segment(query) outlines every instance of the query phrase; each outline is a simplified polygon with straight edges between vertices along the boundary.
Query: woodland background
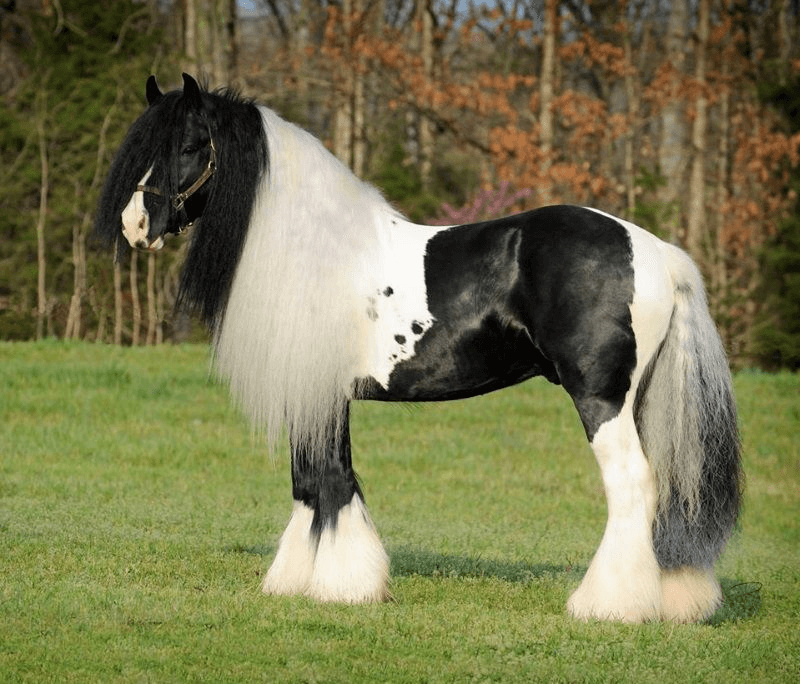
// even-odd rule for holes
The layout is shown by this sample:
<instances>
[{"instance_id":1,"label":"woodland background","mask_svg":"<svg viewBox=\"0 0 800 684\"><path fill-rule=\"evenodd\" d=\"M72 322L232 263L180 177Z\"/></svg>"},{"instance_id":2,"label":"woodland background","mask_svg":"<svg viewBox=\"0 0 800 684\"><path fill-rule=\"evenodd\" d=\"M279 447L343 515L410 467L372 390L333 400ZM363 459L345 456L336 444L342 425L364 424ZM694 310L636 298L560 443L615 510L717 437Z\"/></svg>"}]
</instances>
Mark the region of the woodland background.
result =
<instances>
[{"instance_id":1,"label":"woodland background","mask_svg":"<svg viewBox=\"0 0 800 684\"><path fill-rule=\"evenodd\" d=\"M204 331L173 308L183 240L172 240L160 254L136 254L120 265L91 242L94 206L111 158L130 124L143 111L145 76L155 72L163 88L178 87L181 70L204 76L211 87L229 84L317 134L354 172L378 185L393 203L415 220L444 223L465 222L555 202L583 203L625 217L688 249L705 274L713 313L735 366L800 368L800 2L794 0L463 0L247 0L0 0L0 339L64 338L137 345L202 338Z\"/></svg>"}]
</instances>

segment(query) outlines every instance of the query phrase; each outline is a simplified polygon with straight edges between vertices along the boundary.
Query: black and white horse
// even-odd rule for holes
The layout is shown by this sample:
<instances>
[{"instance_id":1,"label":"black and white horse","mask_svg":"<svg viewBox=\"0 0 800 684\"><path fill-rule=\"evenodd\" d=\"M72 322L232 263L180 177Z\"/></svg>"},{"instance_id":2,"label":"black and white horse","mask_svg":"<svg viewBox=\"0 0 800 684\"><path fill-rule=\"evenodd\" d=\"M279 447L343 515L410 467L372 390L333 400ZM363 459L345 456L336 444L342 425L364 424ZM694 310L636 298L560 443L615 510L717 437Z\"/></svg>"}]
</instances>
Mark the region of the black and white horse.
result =
<instances>
[{"instance_id":1,"label":"black and white horse","mask_svg":"<svg viewBox=\"0 0 800 684\"><path fill-rule=\"evenodd\" d=\"M396 212L377 191L354 176L312 136L266 109L227 91L207 92L184 74L184 89L163 94L152 76L147 83L148 108L132 126L111 167L99 206L96 229L106 240L148 250L161 248L165 235L192 225L178 301L198 312L213 332L214 369L229 383L234 400L274 444L285 426L291 444L294 509L262 588L269 594L303 594L320 600L355 603L382 600L388 596L389 562L369 515L352 466L349 433L349 403L353 400L425 402L464 398L503 388L539 375L563 386L572 398L602 472L608 507L606 531L584 579L567 603L570 614L583 619L696 621L711 616L722 600L713 567L739 515L741 474L736 414L727 360L708 310L700 274L686 254L636 226L596 210L572 206L552 206L492 221L452 227L415 226Z\"/></svg>"}]
</instances>

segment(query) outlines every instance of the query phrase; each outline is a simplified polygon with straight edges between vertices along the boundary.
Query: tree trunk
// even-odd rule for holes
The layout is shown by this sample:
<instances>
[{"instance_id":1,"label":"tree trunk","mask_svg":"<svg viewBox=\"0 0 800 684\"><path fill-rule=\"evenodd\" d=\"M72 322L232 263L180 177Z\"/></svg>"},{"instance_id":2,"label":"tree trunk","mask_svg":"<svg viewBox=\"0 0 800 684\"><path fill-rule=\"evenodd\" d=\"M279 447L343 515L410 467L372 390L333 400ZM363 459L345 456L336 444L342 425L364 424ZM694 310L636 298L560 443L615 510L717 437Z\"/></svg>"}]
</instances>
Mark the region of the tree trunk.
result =
<instances>
[{"instance_id":1,"label":"tree trunk","mask_svg":"<svg viewBox=\"0 0 800 684\"><path fill-rule=\"evenodd\" d=\"M197 3L203 0L183 0L184 18L184 48L185 58L187 65L187 71L195 72L197 68L197 58L198 54L197 45Z\"/></svg>"},{"instance_id":2,"label":"tree trunk","mask_svg":"<svg viewBox=\"0 0 800 684\"><path fill-rule=\"evenodd\" d=\"M151 251L148 255L146 284L147 282L147 301L148 321L146 341L147 345L151 346L155 344L156 337L157 317L157 306L155 289L155 285L157 265L156 254Z\"/></svg>"},{"instance_id":3,"label":"tree trunk","mask_svg":"<svg viewBox=\"0 0 800 684\"><path fill-rule=\"evenodd\" d=\"M166 278L156 279L156 310L157 322L155 330L155 344L160 346L163 342L163 331L165 296L164 287Z\"/></svg>"},{"instance_id":4,"label":"tree trunk","mask_svg":"<svg viewBox=\"0 0 800 684\"><path fill-rule=\"evenodd\" d=\"M226 84L230 79L232 67L233 46L235 41L234 24L230 15L231 10L235 11L235 5L229 0L200 0L198 18L198 35L200 39L199 43L198 56L205 57L205 63L201 65L209 72L215 85Z\"/></svg>"},{"instance_id":5,"label":"tree trunk","mask_svg":"<svg viewBox=\"0 0 800 684\"><path fill-rule=\"evenodd\" d=\"M307 51L310 41L312 22L313 0L299 0L299 9L294 21L293 38L289 46L293 53L293 64L297 70L294 74L296 82L296 94L297 100L303 107L308 107L308 60ZM310 118L310 111L307 112Z\"/></svg>"},{"instance_id":6,"label":"tree trunk","mask_svg":"<svg viewBox=\"0 0 800 684\"><path fill-rule=\"evenodd\" d=\"M696 32L696 45L695 78L698 91L695 103L696 113L692 127L692 163L689 198L689 209L686 244L688 252L699 264L704 262L703 246L706 221L705 196L705 167L707 120L706 75L706 53L709 30L709 0L698 0L698 22Z\"/></svg>"},{"instance_id":7,"label":"tree trunk","mask_svg":"<svg viewBox=\"0 0 800 684\"><path fill-rule=\"evenodd\" d=\"M186 70L196 74L204 72L209 75L214 85L228 84L233 75L237 58L236 39L236 0L183 0L184 26L183 39Z\"/></svg>"},{"instance_id":8,"label":"tree trunk","mask_svg":"<svg viewBox=\"0 0 800 684\"><path fill-rule=\"evenodd\" d=\"M92 218L92 211L88 208L83 213L79 224L77 210L73 232L73 248L74 290L72 295L64 338L80 339L82 335L82 311L87 289L87 272L86 241ZM106 150L106 136L114 111L118 106L122 96L122 89L118 88L115 100L107 112L100 130L94 173L89 189L89 197L93 197L95 191L99 186L102 179L103 162ZM80 188L76 180L76 206L80 201Z\"/></svg>"},{"instance_id":9,"label":"tree trunk","mask_svg":"<svg viewBox=\"0 0 800 684\"><path fill-rule=\"evenodd\" d=\"M41 175L39 213L36 226L37 244L37 263L38 267L37 282L37 340L44 338L44 325L47 314L46 278L45 226L48 207L49 185L49 164L45 131L45 124L47 109L47 95L43 85L36 97L37 113L36 122L39 145Z\"/></svg>"},{"instance_id":10,"label":"tree trunk","mask_svg":"<svg viewBox=\"0 0 800 684\"><path fill-rule=\"evenodd\" d=\"M237 0L217 0L219 18L219 38L218 43L220 56L219 60L220 64L219 83L227 83L237 75L238 48L238 37L236 29L237 23Z\"/></svg>"},{"instance_id":11,"label":"tree trunk","mask_svg":"<svg viewBox=\"0 0 800 684\"><path fill-rule=\"evenodd\" d=\"M709 0L698 0L698 21L696 30L695 53L695 86L697 90L695 101L695 115L692 125L692 154L689 196L689 209L687 225L686 246L688 251L699 264L704 261L703 247L705 227L705 168L707 117L706 78L706 56L709 28Z\"/></svg>"},{"instance_id":12,"label":"tree trunk","mask_svg":"<svg viewBox=\"0 0 800 684\"><path fill-rule=\"evenodd\" d=\"M419 53L422 61L423 73L425 79L429 84L434 78L433 11L430 0L417 0L416 11L416 20L419 25ZM434 148L433 125L427 116L420 114L418 118L419 170L422 183L424 189L430 189Z\"/></svg>"},{"instance_id":13,"label":"tree trunk","mask_svg":"<svg viewBox=\"0 0 800 684\"><path fill-rule=\"evenodd\" d=\"M663 108L661 115L661 138L658 151L659 166L664 183L659 192L659 199L662 206L662 218L663 228L668 231L670 241L678 242L681 221L680 200L683 195L683 180L686 163L684 155L685 126L684 117L684 105L675 95L683 75L687 40L688 13L686 0L672 0L666 41L667 61L673 70L672 91L669 95L670 99Z\"/></svg>"},{"instance_id":14,"label":"tree trunk","mask_svg":"<svg viewBox=\"0 0 800 684\"><path fill-rule=\"evenodd\" d=\"M359 54L353 54L353 111L352 134L352 168L355 174L362 178L364 173L366 160L365 112L366 103L365 90L365 59ZM366 29L367 25L363 13L365 9L364 0L353 0L354 11L359 16L362 29Z\"/></svg>"},{"instance_id":15,"label":"tree trunk","mask_svg":"<svg viewBox=\"0 0 800 684\"><path fill-rule=\"evenodd\" d=\"M100 307L98 318L98 325L95 337L95 343L102 343L105 337L106 323L106 317L105 302Z\"/></svg>"},{"instance_id":16,"label":"tree trunk","mask_svg":"<svg viewBox=\"0 0 800 684\"><path fill-rule=\"evenodd\" d=\"M636 207L635 180L635 152L634 145L636 125L638 118L638 100L636 93L634 81L633 60L630 26L626 20L623 37L626 71L624 78L627 110L627 128L624 141L624 182L627 218L633 220Z\"/></svg>"},{"instance_id":17,"label":"tree trunk","mask_svg":"<svg viewBox=\"0 0 800 684\"><path fill-rule=\"evenodd\" d=\"M85 260L85 250L81 250L81 233L78 221L78 213L77 206L80 200L80 189L77 179L75 183L76 207L76 215L73 223L72 240L73 270L73 290L64 335L64 339L80 339L81 331L81 314L83 294L85 290L85 271L86 267Z\"/></svg>"},{"instance_id":18,"label":"tree trunk","mask_svg":"<svg viewBox=\"0 0 800 684\"><path fill-rule=\"evenodd\" d=\"M780 4L778 20L778 26L780 46L779 51L780 57L778 66L781 85L786 85L791 68L790 60L792 49L792 40L789 15L790 5L790 0L780 0Z\"/></svg>"},{"instance_id":19,"label":"tree trunk","mask_svg":"<svg viewBox=\"0 0 800 684\"><path fill-rule=\"evenodd\" d=\"M552 109L552 102L554 98L555 80L555 61L557 26L557 0L545 0L543 28L543 47L540 86L540 147L543 159L540 175L544 177L540 195L542 203L549 203L552 199L552 184L549 177L549 171L552 164L552 151L554 136L554 117Z\"/></svg>"},{"instance_id":20,"label":"tree trunk","mask_svg":"<svg viewBox=\"0 0 800 684\"><path fill-rule=\"evenodd\" d=\"M728 169L730 114L730 92L726 83L720 92L719 111L719 139L717 153L717 176L715 224L714 254L713 267L711 273L711 294L712 312L718 324L725 346L729 349L730 339L730 326L726 324L728 318L726 308L728 290L727 249L725 232L727 212L723 210L728 201ZM721 66L723 81L728 73L728 62L723 58Z\"/></svg>"},{"instance_id":21,"label":"tree trunk","mask_svg":"<svg viewBox=\"0 0 800 684\"><path fill-rule=\"evenodd\" d=\"M132 346L138 346L139 340L141 321L141 310L138 289L138 253L135 249L131 251L130 282L133 324L132 329Z\"/></svg>"},{"instance_id":22,"label":"tree trunk","mask_svg":"<svg viewBox=\"0 0 800 684\"><path fill-rule=\"evenodd\" d=\"M342 58L334 68L334 100L335 104L333 153L351 169L353 165L352 153L353 81L353 72L348 62L351 56L350 49L351 25L353 7L352 0L342 0L341 7L342 16L340 30L343 35L341 40L342 52Z\"/></svg>"},{"instance_id":23,"label":"tree trunk","mask_svg":"<svg viewBox=\"0 0 800 684\"><path fill-rule=\"evenodd\" d=\"M114 331L114 345L121 345L122 341L123 315L122 282L121 263L115 257L113 273L114 289L115 318Z\"/></svg>"}]
</instances>

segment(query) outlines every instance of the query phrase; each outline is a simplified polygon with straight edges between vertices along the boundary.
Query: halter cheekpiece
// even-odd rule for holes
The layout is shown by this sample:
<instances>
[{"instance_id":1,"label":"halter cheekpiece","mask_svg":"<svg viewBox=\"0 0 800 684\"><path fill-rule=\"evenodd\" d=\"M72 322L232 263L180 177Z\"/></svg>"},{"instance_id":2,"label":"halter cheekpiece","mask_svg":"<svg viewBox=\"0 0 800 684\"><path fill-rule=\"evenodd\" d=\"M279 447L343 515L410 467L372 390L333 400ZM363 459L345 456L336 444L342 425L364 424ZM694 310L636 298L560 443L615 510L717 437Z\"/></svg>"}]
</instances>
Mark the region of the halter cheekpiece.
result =
<instances>
[{"instance_id":1,"label":"halter cheekpiece","mask_svg":"<svg viewBox=\"0 0 800 684\"><path fill-rule=\"evenodd\" d=\"M183 208L185 201L198 191L213 175L216 169L216 148L213 139L209 137L210 156L206 167L199 177L185 190L174 195L169 198L174 210L179 211ZM162 197L167 197L165 193L159 188L154 186L138 184L136 187L136 191L147 192ZM193 220L180 229L179 233L192 225Z\"/></svg>"}]
</instances>

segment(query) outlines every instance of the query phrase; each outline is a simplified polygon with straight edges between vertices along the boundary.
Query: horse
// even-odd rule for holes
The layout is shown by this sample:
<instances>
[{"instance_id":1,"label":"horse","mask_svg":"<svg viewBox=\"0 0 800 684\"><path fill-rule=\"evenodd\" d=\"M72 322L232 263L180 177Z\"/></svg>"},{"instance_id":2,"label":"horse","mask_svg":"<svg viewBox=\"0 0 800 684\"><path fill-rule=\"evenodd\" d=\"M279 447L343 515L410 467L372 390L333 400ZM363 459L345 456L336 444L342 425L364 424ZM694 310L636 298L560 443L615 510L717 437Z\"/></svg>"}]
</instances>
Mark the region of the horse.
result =
<instances>
[{"instance_id":1,"label":"horse","mask_svg":"<svg viewBox=\"0 0 800 684\"><path fill-rule=\"evenodd\" d=\"M97 208L95 231L109 247L158 250L167 236L190 229L176 305L197 314L212 332L212 371L229 385L233 401L262 433L270 448L287 434L290 447L293 509L261 588L269 595L304 595L320 601L363 603L389 599L389 560L368 511L352 462L349 422L351 401L432 402L473 397L542 376L570 395L600 469L607 501L607 525L585 576L567 602L568 613L581 620L696 622L709 618L723 601L714 566L738 519L743 483L735 401L726 354L709 312L701 274L687 254L634 224L599 210L577 206L549 206L494 220L448 227L415 225L393 208L374 187L357 178L312 135L231 89L209 90L184 73L182 89L164 93L151 75L145 85L147 108L132 125L113 160Z\"/></svg>"}]
</instances>

